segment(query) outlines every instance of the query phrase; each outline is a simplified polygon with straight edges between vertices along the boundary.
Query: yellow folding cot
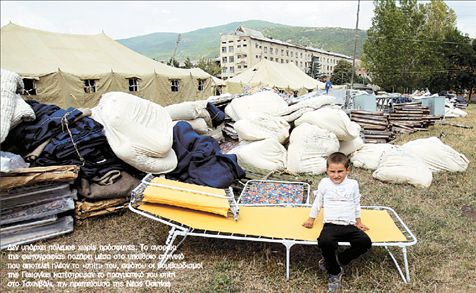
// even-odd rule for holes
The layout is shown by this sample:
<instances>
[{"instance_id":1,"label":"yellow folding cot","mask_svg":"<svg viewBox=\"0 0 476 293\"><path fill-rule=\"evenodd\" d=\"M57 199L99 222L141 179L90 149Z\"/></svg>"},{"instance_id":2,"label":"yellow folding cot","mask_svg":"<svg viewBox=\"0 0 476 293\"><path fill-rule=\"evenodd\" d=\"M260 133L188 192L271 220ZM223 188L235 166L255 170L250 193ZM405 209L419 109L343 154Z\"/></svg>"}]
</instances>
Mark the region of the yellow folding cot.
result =
<instances>
[{"instance_id":1,"label":"yellow folding cot","mask_svg":"<svg viewBox=\"0 0 476 293\"><path fill-rule=\"evenodd\" d=\"M205 208L197 208L197 201L203 201L203 196L221 194L216 189L189 184L179 183L169 180L161 179L160 183L151 175L147 175L132 193L129 209L134 212L167 225L171 227L166 242L166 249L159 263L162 267L187 236L193 236L224 239L253 241L284 244L286 251L286 278L289 279L290 271L290 250L294 244L317 245L317 238L323 226L321 213L312 229L303 228L302 224L309 215L310 205L306 204L289 206L249 206L240 206L235 203L231 189L224 193L228 203L222 202L217 204L211 196L210 204L205 204ZM392 208L378 206L362 207L361 219L369 228L367 233L372 241L372 246L383 246L387 250L404 282L408 283L410 279L407 251L407 247L417 244L417 239ZM400 248L403 255L403 269L391 251L392 247ZM169 195L168 199L155 200L150 198L163 196L165 194ZM177 236L183 236L182 241L173 246ZM174 197L181 197L178 204L169 200ZM226 216L225 209L229 209L227 214L233 214L234 218ZM184 204L183 198L189 197L189 202ZM339 245L351 245L347 242L340 242ZM196 205L190 204L191 200ZM210 206L215 210L211 211Z\"/></svg>"}]
</instances>

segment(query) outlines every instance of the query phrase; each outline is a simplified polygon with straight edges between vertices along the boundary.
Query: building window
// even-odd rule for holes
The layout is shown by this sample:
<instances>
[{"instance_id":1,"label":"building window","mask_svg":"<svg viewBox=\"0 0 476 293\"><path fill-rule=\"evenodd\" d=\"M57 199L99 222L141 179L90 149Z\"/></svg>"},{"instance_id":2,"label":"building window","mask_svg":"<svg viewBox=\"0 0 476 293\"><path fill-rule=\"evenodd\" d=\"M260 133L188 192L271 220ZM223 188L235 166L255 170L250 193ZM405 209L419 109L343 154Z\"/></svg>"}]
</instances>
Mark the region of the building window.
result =
<instances>
[{"instance_id":1,"label":"building window","mask_svg":"<svg viewBox=\"0 0 476 293\"><path fill-rule=\"evenodd\" d=\"M227 63L227 57L222 57L222 63Z\"/></svg>"},{"instance_id":2,"label":"building window","mask_svg":"<svg viewBox=\"0 0 476 293\"><path fill-rule=\"evenodd\" d=\"M289 63L289 60L286 60L286 63Z\"/></svg>"},{"instance_id":3,"label":"building window","mask_svg":"<svg viewBox=\"0 0 476 293\"><path fill-rule=\"evenodd\" d=\"M270 57L270 61L274 61L274 58L272 57Z\"/></svg>"},{"instance_id":4,"label":"building window","mask_svg":"<svg viewBox=\"0 0 476 293\"><path fill-rule=\"evenodd\" d=\"M245 58L247 57L247 54L243 54L242 57Z\"/></svg>"},{"instance_id":5,"label":"building window","mask_svg":"<svg viewBox=\"0 0 476 293\"><path fill-rule=\"evenodd\" d=\"M247 44L243 44L243 47L247 47Z\"/></svg>"},{"instance_id":6,"label":"building window","mask_svg":"<svg viewBox=\"0 0 476 293\"><path fill-rule=\"evenodd\" d=\"M293 51L291 51L291 57L293 57Z\"/></svg>"},{"instance_id":7,"label":"building window","mask_svg":"<svg viewBox=\"0 0 476 293\"><path fill-rule=\"evenodd\" d=\"M284 63L284 59L281 59L281 63Z\"/></svg>"},{"instance_id":8,"label":"building window","mask_svg":"<svg viewBox=\"0 0 476 293\"><path fill-rule=\"evenodd\" d=\"M270 47L270 54L273 54L273 49L274 48Z\"/></svg>"},{"instance_id":9,"label":"building window","mask_svg":"<svg viewBox=\"0 0 476 293\"><path fill-rule=\"evenodd\" d=\"M222 74L225 74L227 71L227 67L223 67L222 70Z\"/></svg>"},{"instance_id":10,"label":"building window","mask_svg":"<svg viewBox=\"0 0 476 293\"><path fill-rule=\"evenodd\" d=\"M259 47L258 43L255 43L255 48L258 48Z\"/></svg>"},{"instance_id":11,"label":"building window","mask_svg":"<svg viewBox=\"0 0 476 293\"><path fill-rule=\"evenodd\" d=\"M227 49L226 51L226 47L222 47L222 53L226 53Z\"/></svg>"},{"instance_id":12,"label":"building window","mask_svg":"<svg viewBox=\"0 0 476 293\"><path fill-rule=\"evenodd\" d=\"M224 41L220 43L225 44L226 44L226 41Z\"/></svg>"},{"instance_id":13,"label":"building window","mask_svg":"<svg viewBox=\"0 0 476 293\"><path fill-rule=\"evenodd\" d=\"M233 43L233 40L229 40L228 43Z\"/></svg>"},{"instance_id":14,"label":"building window","mask_svg":"<svg viewBox=\"0 0 476 293\"><path fill-rule=\"evenodd\" d=\"M237 65L237 68L240 69L241 69L241 65Z\"/></svg>"},{"instance_id":15,"label":"building window","mask_svg":"<svg viewBox=\"0 0 476 293\"><path fill-rule=\"evenodd\" d=\"M298 91L293 91L293 97L297 97L298 95Z\"/></svg>"},{"instance_id":16,"label":"building window","mask_svg":"<svg viewBox=\"0 0 476 293\"><path fill-rule=\"evenodd\" d=\"M286 50L286 56L289 56L289 50Z\"/></svg>"},{"instance_id":17,"label":"building window","mask_svg":"<svg viewBox=\"0 0 476 293\"><path fill-rule=\"evenodd\" d=\"M234 62L234 56L230 56L229 58L229 62L232 63Z\"/></svg>"},{"instance_id":18,"label":"building window","mask_svg":"<svg viewBox=\"0 0 476 293\"><path fill-rule=\"evenodd\" d=\"M84 89L85 93L92 93L96 92L96 80L90 79L86 80L84 80Z\"/></svg>"},{"instance_id":19,"label":"building window","mask_svg":"<svg viewBox=\"0 0 476 293\"><path fill-rule=\"evenodd\" d=\"M242 57L242 55L238 54L237 57L239 59L243 58Z\"/></svg>"},{"instance_id":20,"label":"building window","mask_svg":"<svg viewBox=\"0 0 476 293\"><path fill-rule=\"evenodd\" d=\"M303 53L301 51L300 56L302 59L303 57Z\"/></svg>"},{"instance_id":21,"label":"building window","mask_svg":"<svg viewBox=\"0 0 476 293\"><path fill-rule=\"evenodd\" d=\"M259 59L259 55L256 55L256 59Z\"/></svg>"},{"instance_id":22,"label":"building window","mask_svg":"<svg viewBox=\"0 0 476 293\"><path fill-rule=\"evenodd\" d=\"M201 79L198 79L198 91L204 91L205 84L205 80Z\"/></svg>"},{"instance_id":23,"label":"building window","mask_svg":"<svg viewBox=\"0 0 476 293\"><path fill-rule=\"evenodd\" d=\"M230 73L234 73L234 68L232 65L230 68Z\"/></svg>"},{"instance_id":24,"label":"building window","mask_svg":"<svg viewBox=\"0 0 476 293\"><path fill-rule=\"evenodd\" d=\"M277 91L281 94L284 94L285 92L285 91L280 89Z\"/></svg>"},{"instance_id":25,"label":"building window","mask_svg":"<svg viewBox=\"0 0 476 293\"><path fill-rule=\"evenodd\" d=\"M179 80L175 79L171 80L171 91L174 92L178 92L179 90Z\"/></svg>"},{"instance_id":26,"label":"building window","mask_svg":"<svg viewBox=\"0 0 476 293\"><path fill-rule=\"evenodd\" d=\"M248 68L248 66L247 65L243 65L243 68Z\"/></svg>"},{"instance_id":27,"label":"building window","mask_svg":"<svg viewBox=\"0 0 476 293\"><path fill-rule=\"evenodd\" d=\"M264 47L264 53L267 53L268 50L267 47Z\"/></svg>"},{"instance_id":28,"label":"building window","mask_svg":"<svg viewBox=\"0 0 476 293\"><path fill-rule=\"evenodd\" d=\"M237 45L237 48L241 48L241 45Z\"/></svg>"},{"instance_id":29,"label":"building window","mask_svg":"<svg viewBox=\"0 0 476 293\"><path fill-rule=\"evenodd\" d=\"M24 86L23 95L37 95L36 88L36 80L34 79L24 78L23 80Z\"/></svg>"},{"instance_id":30,"label":"building window","mask_svg":"<svg viewBox=\"0 0 476 293\"><path fill-rule=\"evenodd\" d=\"M231 53L235 52L234 51L234 47L233 46L229 46L228 48L228 52Z\"/></svg>"},{"instance_id":31,"label":"building window","mask_svg":"<svg viewBox=\"0 0 476 293\"><path fill-rule=\"evenodd\" d=\"M298 61L295 61L296 66L300 65L298 63Z\"/></svg>"},{"instance_id":32,"label":"building window","mask_svg":"<svg viewBox=\"0 0 476 293\"><path fill-rule=\"evenodd\" d=\"M281 56L284 56L284 49L281 49Z\"/></svg>"},{"instance_id":33,"label":"building window","mask_svg":"<svg viewBox=\"0 0 476 293\"><path fill-rule=\"evenodd\" d=\"M135 77L128 79L129 83L129 91L131 92L135 92L139 91L139 78Z\"/></svg>"},{"instance_id":34,"label":"building window","mask_svg":"<svg viewBox=\"0 0 476 293\"><path fill-rule=\"evenodd\" d=\"M268 59L268 57L266 56L263 58Z\"/></svg>"}]
</instances>

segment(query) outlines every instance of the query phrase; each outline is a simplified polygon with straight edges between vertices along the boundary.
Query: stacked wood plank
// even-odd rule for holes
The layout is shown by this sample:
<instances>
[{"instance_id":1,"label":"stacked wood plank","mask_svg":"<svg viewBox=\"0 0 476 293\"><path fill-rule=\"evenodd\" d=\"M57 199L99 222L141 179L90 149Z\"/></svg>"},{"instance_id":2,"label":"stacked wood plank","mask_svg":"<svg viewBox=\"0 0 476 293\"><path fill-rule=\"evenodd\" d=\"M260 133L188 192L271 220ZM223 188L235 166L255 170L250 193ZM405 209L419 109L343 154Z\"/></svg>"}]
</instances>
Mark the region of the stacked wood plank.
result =
<instances>
[{"instance_id":1,"label":"stacked wood plank","mask_svg":"<svg viewBox=\"0 0 476 293\"><path fill-rule=\"evenodd\" d=\"M421 102L413 102L407 103L397 104L393 105L393 112L389 113L388 118L389 123L391 126L393 131L397 133L410 133L416 131L426 131L429 126L434 125L436 121L441 119L442 117L430 115L430 111L428 108L421 105Z\"/></svg>"},{"instance_id":2,"label":"stacked wood plank","mask_svg":"<svg viewBox=\"0 0 476 293\"><path fill-rule=\"evenodd\" d=\"M389 130L389 124L387 116L381 111L377 112L373 112L357 110L352 110L350 115L351 120L357 123L362 127L363 131L363 136L364 142L369 143L385 143L390 141L394 139L394 133Z\"/></svg>"},{"instance_id":3,"label":"stacked wood plank","mask_svg":"<svg viewBox=\"0 0 476 293\"><path fill-rule=\"evenodd\" d=\"M442 117L430 115L430 110L426 107L422 106L420 102L412 102L393 105L393 110L389 113L385 113L381 111L377 112L372 112L357 110L352 110L350 114L351 120L357 123L362 127L364 140L367 143L385 143L393 140L398 133L411 133L417 131L426 131L429 126L434 125L436 121L441 120Z\"/></svg>"}]
</instances>

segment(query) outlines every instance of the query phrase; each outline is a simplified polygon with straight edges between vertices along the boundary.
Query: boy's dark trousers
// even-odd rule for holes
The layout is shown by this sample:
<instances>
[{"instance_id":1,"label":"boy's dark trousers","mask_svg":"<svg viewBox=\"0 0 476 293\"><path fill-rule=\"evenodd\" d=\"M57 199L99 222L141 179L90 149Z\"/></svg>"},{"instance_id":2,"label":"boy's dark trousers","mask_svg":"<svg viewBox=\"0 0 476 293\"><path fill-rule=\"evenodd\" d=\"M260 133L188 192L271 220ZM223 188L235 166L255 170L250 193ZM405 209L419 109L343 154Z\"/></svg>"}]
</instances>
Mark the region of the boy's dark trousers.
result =
<instances>
[{"instance_id":1,"label":"boy's dark trousers","mask_svg":"<svg viewBox=\"0 0 476 293\"><path fill-rule=\"evenodd\" d=\"M353 225L340 225L328 223L325 223L318 240L318 246L321 250L329 274L336 275L340 273L340 268L339 263L342 265L347 265L354 259L358 257L369 249L371 248L371 241L367 234L355 226ZM338 247L338 242L350 242L351 247L338 254L337 259L335 253ZM337 261L338 258L339 264Z\"/></svg>"}]
</instances>

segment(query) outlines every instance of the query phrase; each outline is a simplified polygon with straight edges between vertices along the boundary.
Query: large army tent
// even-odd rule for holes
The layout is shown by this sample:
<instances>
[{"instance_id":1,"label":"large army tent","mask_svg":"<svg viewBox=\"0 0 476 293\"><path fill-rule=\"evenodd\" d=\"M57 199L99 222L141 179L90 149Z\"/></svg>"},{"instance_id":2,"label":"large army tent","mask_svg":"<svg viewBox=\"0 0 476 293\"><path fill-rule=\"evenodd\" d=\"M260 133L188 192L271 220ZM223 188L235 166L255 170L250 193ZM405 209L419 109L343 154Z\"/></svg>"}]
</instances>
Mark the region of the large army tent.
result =
<instances>
[{"instance_id":1,"label":"large army tent","mask_svg":"<svg viewBox=\"0 0 476 293\"><path fill-rule=\"evenodd\" d=\"M59 106L94 107L103 93L111 91L124 91L151 100L164 106L185 101L204 99L214 94L214 81L209 73L196 69L182 69L171 67L139 54L118 43L103 33L95 35L79 35L55 33L28 28L10 23L1 28L1 67L19 74L27 82L26 86L33 98L45 103L53 103Z\"/></svg>"},{"instance_id":2,"label":"large army tent","mask_svg":"<svg viewBox=\"0 0 476 293\"><path fill-rule=\"evenodd\" d=\"M253 88L258 87L273 87L289 93L296 91L301 94L305 93L309 90L312 90L318 88L324 88L324 84L312 78L299 69L294 63L277 63L264 59L252 67L244 71L240 74L228 80L227 81L227 90L231 93L242 93L245 87L249 87Z\"/></svg>"}]
</instances>

